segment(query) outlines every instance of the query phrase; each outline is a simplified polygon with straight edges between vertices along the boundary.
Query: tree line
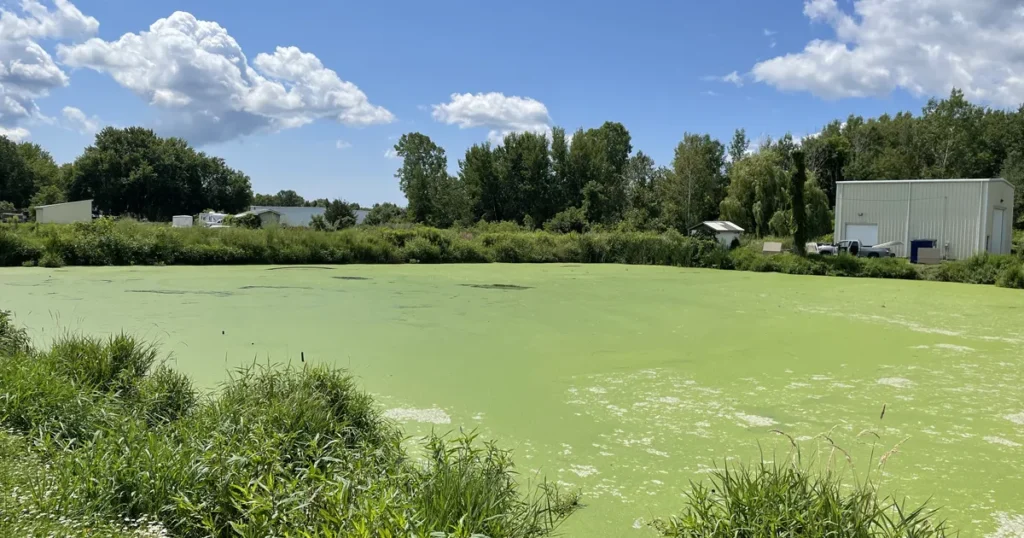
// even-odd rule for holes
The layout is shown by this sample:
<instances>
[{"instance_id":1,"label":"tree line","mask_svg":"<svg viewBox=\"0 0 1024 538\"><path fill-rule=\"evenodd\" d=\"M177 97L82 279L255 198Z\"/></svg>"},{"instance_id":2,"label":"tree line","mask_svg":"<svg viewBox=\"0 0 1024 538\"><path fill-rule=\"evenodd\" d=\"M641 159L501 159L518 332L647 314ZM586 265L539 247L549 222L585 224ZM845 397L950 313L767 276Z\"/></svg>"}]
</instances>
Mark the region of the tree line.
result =
<instances>
[{"instance_id":1,"label":"tree line","mask_svg":"<svg viewBox=\"0 0 1024 538\"><path fill-rule=\"evenodd\" d=\"M468 148L451 175L446 151L423 133L407 133L394 146L403 163L395 174L409 204L404 209L394 204L375 204L366 222L373 224L403 221L442 227L465 226L482 221L511 221L527 227L566 232L598 227L643 230L684 230L704 220L729 219L757 236L788 235L794 231L794 153L802 150L807 167L796 215L803 218L808 238L831 232L837 182L848 180L1003 177L1016 185L1018 226L1024 226L1024 107L1012 112L971 104L957 89L947 99L929 101L918 116L907 112L866 119L857 115L831 122L818 133L798 140L789 135L752 142L741 128L726 144L705 134L684 133L668 166L659 166L643 151L634 151L629 131L619 122L570 133L556 126L549 134L509 133L499 144L481 143ZM255 205L333 207L338 221L324 223L329 227L345 227L351 220L342 200L306 199L291 189L272 194L253 194L249 177L176 138L161 138L148 129L132 127L124 129L105 128L76 161L60 166L39 145L0 138L0 200L8 210L89 197L104 214L131 215L151 220L169 220L174 214L193 214L208 208L235 213Z\"/></svg>"},{"instance_id":2,"label":"tree line","mask_svg":"<svg viewBox=\"0 0 1024 538\"><path fill-rule=\"evenodd\" d=\"M905 112L866 119L856 115L829 123L819 133L797 140L788 134L777 140L765 139L753 144L743 129L737 130L727 146L707 135L686 133L677 145L670 166L659 167L640 150L633 154L630 135L623 124L608 122L596 129L578 130L570 138L563 129L555 127L550 134L508 133L500 145L485 143L472 146L458 162L458 174L449 175L445 151L422 133L403 135L394 148L405 161L396 174L409 202L409 219L440 227L482 221L507 221L559 231L580 230L593 225L643 230L686 229L704 220L729 219L757 236L788 236L796 230L794 215L803 222L802 236L812 238L831 232L837 182L851 180L1004 177L1016 186L1018 225L1024 227L1024 108L1011 112L970 104L957 89L944 100L930 99L919 116ZM807 171L798 173L796 159L803 159Z\"/></svg>"}]
</instances>

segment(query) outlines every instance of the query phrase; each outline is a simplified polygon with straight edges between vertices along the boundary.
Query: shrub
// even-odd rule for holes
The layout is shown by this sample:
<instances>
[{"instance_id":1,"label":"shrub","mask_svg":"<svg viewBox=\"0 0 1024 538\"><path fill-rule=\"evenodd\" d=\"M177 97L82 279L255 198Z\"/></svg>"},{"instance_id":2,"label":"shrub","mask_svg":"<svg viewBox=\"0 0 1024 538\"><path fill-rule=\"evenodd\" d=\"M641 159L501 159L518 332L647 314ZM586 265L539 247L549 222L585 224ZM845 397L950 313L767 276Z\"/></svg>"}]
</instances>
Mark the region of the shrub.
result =
<instances>
[{"instance_id":1,"label":"shrub","mask_svg":"<svg viewBox=\"0 0 1024 538\"><path fill-rule=\"evenodd\" d=\"M49 268L60 268L65 266L65 262L61 255L51 251L47 251L43 253L38 262L39 266Z\"/></svg>"},{"instance_id":2,"label":"shrub","mask_svg":"<svg viewBox=\"0 0 1024 538\"><path fill-rule=\"evenodd\" d=\"M235 217L230 221L230 225L242 228L253 229L258 229L261 227L262 223L260 216L254 213L245 213Z\"/></svg>"},{"instance_id":3,"label":"shrub","mask_svg":"<svg viewBox=\"0 0 1024 538\"><path fill-rule=\"evenodd\" d=\"M996 282L996 286L1007 288L1024 289L1024 265L1008 266L1002 270L997 277Z\"/></svg>"},{"instance_id":4,"label":"shrub","mask_svg":"<svg viewBox=\"0 0 1024 538\"><path fill-rule=\"evenodd\" d=\"M774 538L780 536L855 538L941 538L953 535L942 521L934 521L935 513L924 508L910 509L889 498L882 498L876 489L869 484L848 485L830 471L819 472L787 464L762 463L758 466L726 468L712 473L708 484L694 482L686 494L684 513L667 520L657 520L652 525L666 537L733 538L739 536L750 538Z\"/></svg>"},{"instance_id":5,"label":"shrub","mask_svg":"<svg viewBox=\"0 0 1024 538\"><path fill-rule=\"evenodd\" d=\"M161 364L142 380L138 387L137 404L141 408L146 419L150 424L166 423L175 421L191 412L195 407L198 401L198 396L189 378L183 374Z\"/></svg>"},{"instance_id":6,"label":"shrub","mask_svg":"<svg viewBox=\"0 0 1024 538\"><path fill-rule=\"evenodd\" d=\"M548 535L560 521L579 508L578 495L561 496L553 486L544 485L533 498L523 498L514 477L514 468L509 452L500 449L490 442L481 447L475 444L475 435L471 434L452 440L434 435L427 441L428 463L415 480L420 484L415 493L415 512L421 519L424 527L447 536L505 536L528 537Z\"/></svg>"},{"instance_id":7,"label":"shrub","mask_svg":"<svg viewBox=\"0 0 1024 538\"><path fill-rule=\"evenodd\" d=\"M0 310L0 357L26 352L30 351L30 341L26 329L15 325L11 313L7 311Z\"/></svg>"},{"instance_id":8,"label":"shrub","mask_svg":"<svg viewBox=\"0 0 1024 538\"><path fill-rule=\"evenodd\" d=\"M156 361L156 348L121 333L104 341L98 338L73 335L66 335L56 340L46 357L53 369L79 385L95 391L121 393L126 396L134 393L140 380L144 377Z\"/></svg>"},{"instance_id":9,"label":"shrub","mask_svg":"<svg viewBox=\"0 0 1024 538\"><path fill-rule=\"evenodd\" d=\"M315 231L327 231L332 230L332 226L328 224L323 215L312 215L310 224L310 228Z\"/></svg>"},{"instance_id":10,"label":"shrub","mask_svg":"<svg viewBox=\"0 0 1024 538\"><path fill-rule=\"evenodd\" d=\"M557 233L571 233L569 232L583 233L587 231L589 224L587 220L585 211L579 207L573 207L558 213L544 223L544 229L550 232Z\"/></svg>"},{"instance_id":11,"label":"shrub","mask_svg":"<svg viewBox=\"0 0 1024 538\"><path fill-rule=\"evenodd\" d=\"M1011 255L1002 255L980 254L964 260L945 262L927 271L927 277L932 280L978 284L994 284L1000 273L1019 264L1019 260Z\"/></svg>"}]
</instances>

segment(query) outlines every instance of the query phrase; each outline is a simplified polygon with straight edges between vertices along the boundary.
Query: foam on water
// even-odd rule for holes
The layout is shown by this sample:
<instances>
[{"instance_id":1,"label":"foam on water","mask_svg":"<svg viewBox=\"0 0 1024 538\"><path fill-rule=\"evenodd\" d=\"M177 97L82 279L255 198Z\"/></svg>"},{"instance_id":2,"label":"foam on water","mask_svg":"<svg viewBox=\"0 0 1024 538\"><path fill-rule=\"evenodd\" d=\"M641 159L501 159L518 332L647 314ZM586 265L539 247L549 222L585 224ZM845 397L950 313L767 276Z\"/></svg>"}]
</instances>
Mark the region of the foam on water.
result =
<instances>
[{"instance_id":1,"label":"foam on water","mask_svg":"<svg viewBox=\"0 0 1024 538\"><path fill-rule=\"evenodd\" d=\"M386 410L383 414L384 417L403 423L408 422L414 422L434 424L451 424L451 418L444 410L436 408L423 409L407 408L394 408Z\"/></svg>"},{"instance_id":2,"label":"foam on water","mask_svg":"<svg viewBox=\"0 0 1024 538\"><path fill-rule=\"evenodd\" d=\"M1024 537L1024 515L1000 512L993 515L998 526L996 531L987 535L986 538L1019 538Z\"/></svg>"},{"instance_id":3,"label":"foam on water","mask_svg":"<svg viewBox=\"0 0 1024 538\"><path fill-rule=\"evenodd\" d=\"M1011 447L1021 447L1021 444L1001 437L993 436L986 436L983 440L992 444L996 444Z\"/></svg>"},{"instance_id":4,"label":"foam on water","mask_svg":"<svg viewBox=\"0 0 1024 538\"><path fill-rule=\"evenodd\" d=\"M913 382L909 379L898 377L892 377L890 378L881 378L877 380L878 384L890 386L898 388L908 388L912 386Z\"/></svg>"}]
</instances>

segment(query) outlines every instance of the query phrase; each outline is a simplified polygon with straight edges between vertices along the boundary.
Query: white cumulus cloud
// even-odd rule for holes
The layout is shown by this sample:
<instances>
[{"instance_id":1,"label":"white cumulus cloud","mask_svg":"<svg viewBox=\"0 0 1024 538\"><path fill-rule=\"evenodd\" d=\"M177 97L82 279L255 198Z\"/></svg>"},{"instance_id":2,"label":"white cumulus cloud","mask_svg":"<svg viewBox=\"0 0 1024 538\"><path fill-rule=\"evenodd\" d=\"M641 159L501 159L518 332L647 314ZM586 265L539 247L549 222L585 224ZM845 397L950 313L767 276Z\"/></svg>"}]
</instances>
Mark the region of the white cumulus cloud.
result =
<instances>
[{"instance_id":1,"label":"white cumulus cloud","mask_svg":"<svg viewBox=\"0 0 1024 538\"><path fill-rule=\"evenodd\" d=\"M803 12L812 22L827 24L835 34L833 39L811 41L799 52L773 58L755 65L752 71L754 78L782 90L807 91L824 98L882 96L900 88L916 96L945 95L954 87L961 88L968 98L1000 106L1014 107L1024 102L1024 17L1013 16L1024 11L1020 0L946 0L925 2L918 0L853 0L853 13L845 11L835 0L805 0Z\"/></svg>"},{"instance_id":2,"label":"white cumulus cloud","mask_svg":"<svg viewBox=\"0 0 1024 538\"><path fill-rule=\"evenodd\" d=\"M36 100L47 96L52 89L67 86L69 78L37 40L79 38L94 34L98 29L99 23L95 18L86 16L67 0L54 0L52 10L36 0L22 0L19 13L0 7L0 132L7 133L9 137L26 138L30 133L19 124L31 120L51 121L41 114Z\"/></svg>"},{"instance_id":3,"label":"white cumulus cloud","mask_svg":"<svg viewBox=\"0 0 1024 538\"><path fill-rule=\"evenodd\" d=\"M0 136L5 137L15 142L20 142L25 139L30 135L29 131L21 127L7 128L0 126Z\"/></svg>"},{"instance_id":4,"label":"white cumulus cloud","mask_svg":"<svg viewBox=\"0 0 1024 538\"><path fill-rule=\"evenodd\" d=\"M157 20L147 30L125 34L114 42L94 38L79 44L58 46L58 57L65 64L109 74L117 82L157 107L167 110L168 129L197 143L228 140L260 131L273 131L301 126L320 119L329 119L345 124L358 126L393 122L395 117L387 109L370 103L367 96L355 84L343 80L316 57L295 47L279 47L272 53L259 53L251 64L234 38L216 22L198 20L188 12L175 12L169 17Z\"/></svg>"},{"instance_id":5,"label":"white cumulus cloud","mask_svg":"<svg viewBox=\"0 0 1024 538\"><path fill-rule=\"evenodd\" d=\"M352 144L346 141L341 140L337 140L335 145L338 150L342 150L347 149L352 147Z\"/></svg>"},{"instance_id":6,"label":"white cumulus cloud","mask_svg":"<svg viewBox=\"0 0 1024 538\"><path fill-rule=\"evenodd\" d=\"M384 156L385 158L392 159L399 159L400 157L395 149L391 148L390 148L386 150L385 149Z\"/></svg>"},{"instance_id":7,"label":"white cumulus cloud","mask_svg":"<svg viewBox=\"0 0 1024 538\"><path fill-rule=\"evenodd\" d=\"M77 131L83 134L91 134L96 132L99 127L99 119L94 116L90 118L81 110L75 107L69 106L65 106L62 110L62 114L68 127Z\"/></svg>"},{"instance_id":8,"label":"white cumulus cloud","mask_svg":"<svg viewBox=\"0 0 1024 538\"><path fill-rule=\"evenodd\" d=\"M498 91L488 93L453 93L448 103L433 105L431 114L435 120L450 125L458 125L461 129L470 128L485 127L490 129L487 139L496 144L507 134L514 132L531 132L545 134L550 134L552 121L546 106L539 101L528 97L506 96Z\"/></svg>"}]
</instances>

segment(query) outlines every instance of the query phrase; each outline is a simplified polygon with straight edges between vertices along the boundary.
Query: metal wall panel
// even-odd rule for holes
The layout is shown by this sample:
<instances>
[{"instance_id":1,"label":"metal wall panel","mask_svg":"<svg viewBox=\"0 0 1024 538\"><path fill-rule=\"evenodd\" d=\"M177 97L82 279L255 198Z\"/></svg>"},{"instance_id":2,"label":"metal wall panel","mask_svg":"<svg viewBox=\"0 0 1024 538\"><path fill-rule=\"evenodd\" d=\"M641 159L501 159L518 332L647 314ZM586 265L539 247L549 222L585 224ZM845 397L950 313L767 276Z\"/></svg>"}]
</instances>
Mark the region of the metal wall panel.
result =
<instances>
[{"instance_id":1,"label":"metal wall panel","mask_svg":"<svg viewBox=\"0 0 1024 538\"><path fill-rule=\"evenodd\" d=\"M993 181L989 186L987 225L987 236L992 238L996 235L992 227L994 223L993 218L995 209L1004 209L1003 235L1003 244L998 246L994 245L992 252L1007 254L1011 252L1012 244L1013 224L1017 216L1013 214L1014 204L1014 189L1010 184L999 181Z\"/></svg>"},{"instance_id":2,"label":"metal wall panel","mask_svg":"<svg viewBox=\"0 0 1024 538\"><path fill-rule=\"evenodd\" d=\"M991 222L991 211L987 211L989 196L985 188L990 185L1001 189L1003 182L965 181L922 181L909 181L853 182L840 184L837 201L836 222L836 238L840 239L846 224L879 224L879 242L900 241L903 245L894 249L897 256L909 257L909 242L915 239L935 239L947 259L963 259L983 250L987 236L982 231L986 222Z\"/></svg>"}]
</instances>

